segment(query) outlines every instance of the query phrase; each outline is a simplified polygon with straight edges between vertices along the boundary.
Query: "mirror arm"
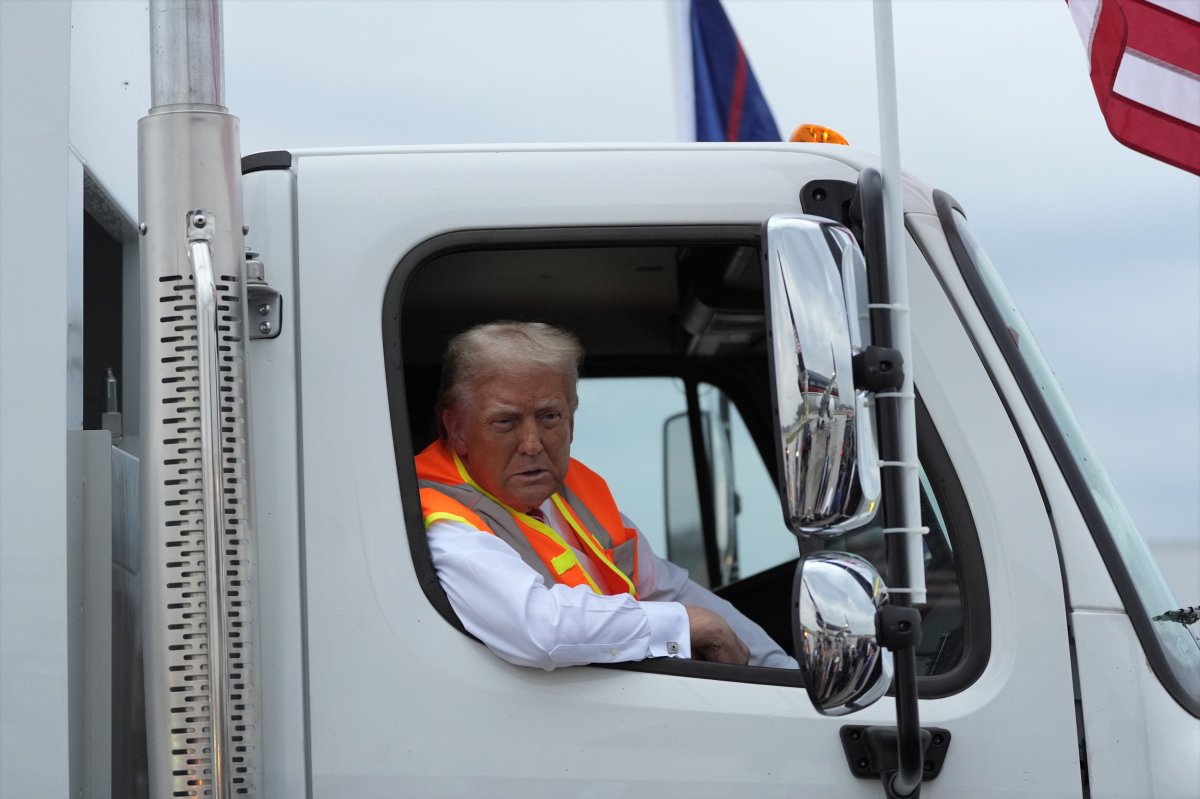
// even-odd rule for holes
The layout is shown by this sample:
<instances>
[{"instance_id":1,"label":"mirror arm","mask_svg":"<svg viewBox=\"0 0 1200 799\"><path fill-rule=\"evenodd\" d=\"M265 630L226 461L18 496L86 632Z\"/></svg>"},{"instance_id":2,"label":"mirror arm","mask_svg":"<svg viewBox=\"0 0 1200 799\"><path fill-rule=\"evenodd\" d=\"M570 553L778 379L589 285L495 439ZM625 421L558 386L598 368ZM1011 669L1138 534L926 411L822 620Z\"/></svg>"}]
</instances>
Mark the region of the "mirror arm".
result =
<instances>
[{"instance_id":1,"label":"mirror arm","mask_svg":"<svg viewBox=\"0 0 1200 799\"><path fill-rule=\"evenodd\" d=\"M889 797L896 796L890 787L897 770L898 731L893 727L846 725L839 731L850 772L856 777L866 779L876 778L881 780ZM945 761L952 736L946 728L927 727L920 730L920 740L923 751L923 782L933 781L939 776Z\"/></svg>"},{"instance_id":2,"label":"mirror arm","mask_svg":"<svg viewBox=\"0 0 1200 799\"><path fill-rule=\"evenodd\" d=\"M893 653L896 670L897 733L895 745L899 761L899 770L883 776L886 796L890 799L911 799L918 796L924 768L924 753L928 745L928 733L923 733L919 725L916 692L903 690L906 678L902 676L904 667L912 670L912 681L915 686L915 651L921 640L921 616L916 608L889 603L876 613L876 629L879 642Z\"/></svg>"},{"instance_id":3,"label":"mirror arm","mask_svg":"<svg viewBox=\"0 0 1200 799\"><path fill-rule=\"evenodd\" d=\"M885 350L894 352L890 311L889 271L884 228L884 205L881 174L873 169L866 169L860 175L857 205L863 219L864 247L867 265L872 340ZM915 652L915 646L909 645L893 649L895 676L894 680L898 737L899 770L883 782L888 799L914 799L919 796L922 773L923 750L921 744ZM887 396L876 399L881 462L901 462L901 406L899 397ZM904 529L906 517L903 506L905 497L902 470L894 466L881 471L882 501L886 529ZM890 535L887 539L887 579L890 586L912 586L902 540ZM918 612L911 608L911 595L905 592L893 592L890 596L893 610ZM892 376L903 384L903 368L896 368ZM919 613L916 626L919 634Z\"/></svg>"}]
</instances>

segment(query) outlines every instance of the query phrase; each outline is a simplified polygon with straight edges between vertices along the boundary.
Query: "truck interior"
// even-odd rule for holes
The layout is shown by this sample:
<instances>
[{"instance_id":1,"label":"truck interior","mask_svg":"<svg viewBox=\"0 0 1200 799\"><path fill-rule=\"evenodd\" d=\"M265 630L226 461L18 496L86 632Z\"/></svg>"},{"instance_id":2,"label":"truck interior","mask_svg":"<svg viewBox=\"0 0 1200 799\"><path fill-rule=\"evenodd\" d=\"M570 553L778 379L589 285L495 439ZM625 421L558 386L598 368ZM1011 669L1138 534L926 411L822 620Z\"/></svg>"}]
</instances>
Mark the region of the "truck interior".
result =
<instances>
[{"instance_id":1,"label":"truck interior","mask_svg":"<svg viewBox=\"0 0 1200 799\"><path fill-rule=\"evenodd\" d=\"M387 294L383 324L397 461L403 484L412 456L436 438L433 411L440 374L441 355L450 337L473 325L502 319L546 322L575 332L587 353L582 378L672 377L689 387L688 414L696 413L693 385L715 386L735 406L772 481L776 470L758 225L750 226L463 231L437 237L414 249L399 262ZM926 692L943 693L938 683L959 671L972 633L965 622L957 538L972 530L964 508L939 480L925 482L922 510L931 529L927 554L931 602L924 609L926 636L918 657ZM799 555L820 548L850 549L869 558L886 577L881 520L865 530L833 540L793 542L793 556L755 573L714 569L694 576L764 627L786 651L793 652L791 607L793 576ZM432 572L419 516L406 520L416 566L431 601L451 623L458 624ZM698 549L713 552L717 535L710 514L699 513ZM664 459L663 438L646 442L638 457ZM698 486L713 486L714 477L701 460L692 476ZM401 488L415 497L416 487L414 482ZM696 491L696 497L710 497L711 491Z\"/></svg>"}]
</instances>

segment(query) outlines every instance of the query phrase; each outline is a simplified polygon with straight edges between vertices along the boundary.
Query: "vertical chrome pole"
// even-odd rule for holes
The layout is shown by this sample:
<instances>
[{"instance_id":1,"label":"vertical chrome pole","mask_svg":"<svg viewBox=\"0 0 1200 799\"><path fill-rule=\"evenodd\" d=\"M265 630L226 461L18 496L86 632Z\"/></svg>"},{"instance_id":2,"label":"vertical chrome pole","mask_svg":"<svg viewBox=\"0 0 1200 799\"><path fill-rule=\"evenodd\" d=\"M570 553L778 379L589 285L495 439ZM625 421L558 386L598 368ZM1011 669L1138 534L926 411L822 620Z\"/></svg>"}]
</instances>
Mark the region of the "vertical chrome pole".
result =
<instances>
[{"instance_id":1,"label":"vertical chrome pole","mask_svg":"<svg viewBox=\"0 0 1200 799\"><path fill-rule=\"evenodd\" d=\"M221 7L219 0L152 0L150 5L151 75L151 114L168 110L168 106L206 107L210 110L225 111L224 99L223 49Z\"/></svg>"},{"instance_id":2,"label":"vertical chrome pole","mask_svg":"<svg viewBox=\"0 0 1200 799\"><path fill-rule=\"evenodd\" d=\"M696 142L696 133L693 49L691 37L691 0L668 0L666 7L670 32L671 56L675 64L674 73L678 142Z\"/></svg>"},{"instance_id":3,"label":"vertical chrome pole","mask_svg":"<svg viewBox=\"0 0 1200 799\"><path fill-rule=\"evenodd\" d=\"M880 124L885 230L889 276L893 345L902 355L904 366L904 383L901 389L900 420L901 461L890 468L903 468L905 518L903 537L908 576L907 585L889 586L889 591L909 594L914 605L926 602L926 593L921 525L916 423L910 312L903 209L903 189L900 164L899 130L891 4L890 0L876 0L874 8L877 88Z\"/></svg>"},{"instance_id":4,"label":"vertical chrome pole","mask_svg":"<svg viewBox=\"0 0 1200 799\"><path fill-rule=\"evenodd\" d=\"M245 396L244 275L240 161L237 120L225 110L220 0L152 0L150 8L152 108L139 123L139 210L141 229L144 431L141 495L143 550L143 630L150 793L155 796L233 797L258 795L262 789L258 736L258 687L255 640L255 556L248 479Z\"/></svg>"}]
</instances>

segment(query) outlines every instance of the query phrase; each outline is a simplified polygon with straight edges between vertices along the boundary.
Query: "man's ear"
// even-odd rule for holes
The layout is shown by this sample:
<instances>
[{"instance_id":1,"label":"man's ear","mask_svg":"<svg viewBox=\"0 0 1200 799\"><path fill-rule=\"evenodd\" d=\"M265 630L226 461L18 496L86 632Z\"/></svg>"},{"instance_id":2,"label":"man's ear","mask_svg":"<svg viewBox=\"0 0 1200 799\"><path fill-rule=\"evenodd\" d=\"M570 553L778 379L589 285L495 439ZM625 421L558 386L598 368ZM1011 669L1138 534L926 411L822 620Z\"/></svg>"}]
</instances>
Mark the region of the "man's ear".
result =
<instances>
[{"instance_id":1,"label":"man's ear","mask_svg":"<svg viewBox=\"0 0 1200 799\"><path fill-rule=\"evenodd\" d=\"M462 421L453 409L443 409L441 413L441 422L447 434L447 440L452 450L461 457L466 455L466 447L462 427Z\"/></svg>"}]
</instances>

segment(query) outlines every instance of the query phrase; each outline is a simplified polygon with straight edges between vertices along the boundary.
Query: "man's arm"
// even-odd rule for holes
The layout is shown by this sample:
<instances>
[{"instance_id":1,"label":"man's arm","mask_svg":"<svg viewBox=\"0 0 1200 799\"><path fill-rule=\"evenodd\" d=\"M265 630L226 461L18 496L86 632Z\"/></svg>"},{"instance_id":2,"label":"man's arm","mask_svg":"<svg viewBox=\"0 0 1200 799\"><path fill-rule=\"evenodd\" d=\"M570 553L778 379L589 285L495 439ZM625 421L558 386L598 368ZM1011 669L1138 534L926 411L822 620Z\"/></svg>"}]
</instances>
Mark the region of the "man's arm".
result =
<instances>
[{"instance_id":1,"label":"man's arm","mask_svg":"<svg viewBox=\"0 0 1200 799\"><path fill-rule=\"evenodd\" d=\"M463 625L498 656L517 665L534 666L548 670L567 665L638 660L661 656L692 657L689 611L675 601L638 601L627 595L607 596L595 594L586 586L545 585L542 576L524 563L514 549L494 536L455 522L439 521L428 527L428 542L439 579ZM704 638L705 648L714 644Z\"/></svg>"},{"instance_id":2,"label":"man's arm","mask_svg":"<svg viewBox=\"0 0 1200 799\"><path fill-rule=\"evenodd\" d=\"M731 630L749 649L749 665L796 669L799 665L760 626L745 616L730 603L691 580L686 570L656 555L644 536L638 532L638 561L639 565L638 584L639 595L644 600L681 602L692 611L699 608L712 612L725 621ZM697 659L722 659L718 657L703 658L701 653L695 653ZM626 526L635 527L631 521L622 516ZM697 643L693 639L693 650L697 649ZM697 632L693 625L693 636Z\"/></svg>"}]
</instances>

